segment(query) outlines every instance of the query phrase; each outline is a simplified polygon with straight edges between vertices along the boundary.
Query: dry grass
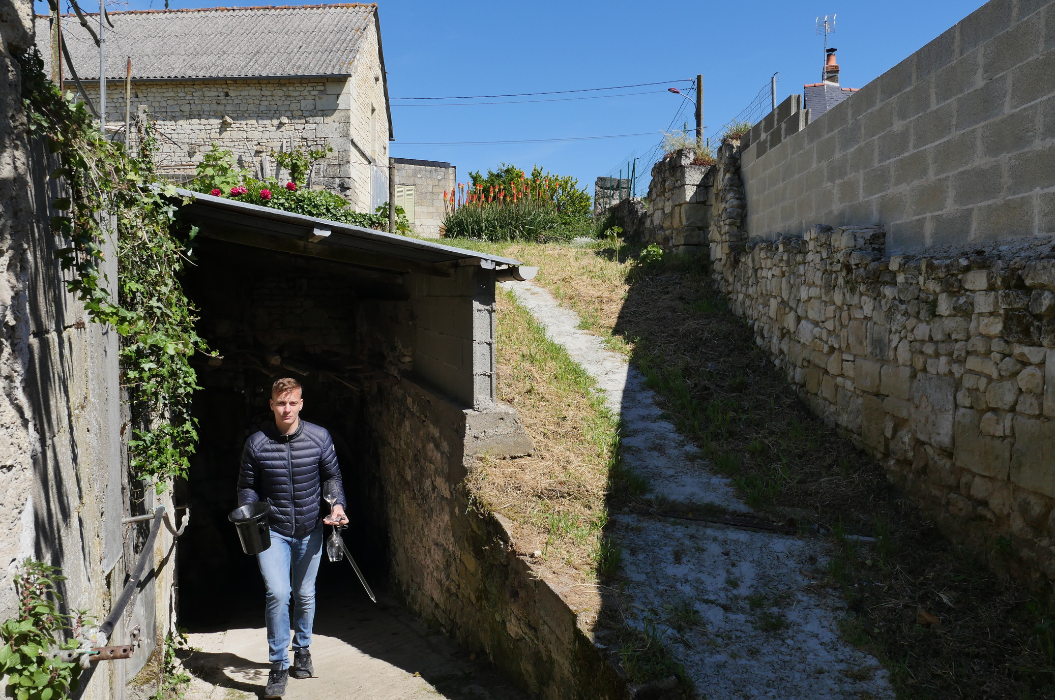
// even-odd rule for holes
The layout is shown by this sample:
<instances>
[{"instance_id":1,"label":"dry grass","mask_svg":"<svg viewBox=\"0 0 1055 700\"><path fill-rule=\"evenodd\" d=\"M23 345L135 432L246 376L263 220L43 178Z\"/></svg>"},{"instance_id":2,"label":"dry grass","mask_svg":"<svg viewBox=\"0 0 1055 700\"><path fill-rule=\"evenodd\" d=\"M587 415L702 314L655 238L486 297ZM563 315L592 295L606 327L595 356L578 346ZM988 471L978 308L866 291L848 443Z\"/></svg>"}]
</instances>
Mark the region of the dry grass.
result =
<instances>
[{"instance_id":1,"label":"dry grass","mask_svg":"<svg viewBox=\"0 0 1055 700\"><path fill-rule=\"evenodd\" d=\"M716 469L731 477L741 496L760 510L782 519L792 516L804 534L821 533L831 539L836 550L822 585L842 589L852 612L843 629L848 640L874 653L890 671L900 698L1055 698L1055 609L1026 588L984 569L971 555L950 544L931 521L888 484L883 468L811 414L756 345L749 328L729 312L710 282L704 261L666 260L651 266L635 265L633 252L615 244L602 249L576 249L563 246L512 246L494 250L542 267L537 281L583 317L585 326L626 352L646 376L681 432L707 455ZM843 537L847 534L872 535L878 542L864 547Z\"/></svg>"},{"instance_id":2,"label":"dry grass","mask_svg":"<svg viewBox=\"0 0 1055 700\"><path fill-rule=\"evenodd\" d=\"M482 458L470 471L467 484L475 499L514 522L516 547L523 553L541 552L532 562L544 573L548 571L587 588L598 582L598 569L604 569L611 554L602 538L607 519L606 500L610 470L617 448L617 423L594 390L594 381L557 345L546 339L540 325L504 291L498 291L497 349L500 399L517 408L526 431L534 440L535 452L531 456L508 460Z\"/></svg>"}]
</instances>

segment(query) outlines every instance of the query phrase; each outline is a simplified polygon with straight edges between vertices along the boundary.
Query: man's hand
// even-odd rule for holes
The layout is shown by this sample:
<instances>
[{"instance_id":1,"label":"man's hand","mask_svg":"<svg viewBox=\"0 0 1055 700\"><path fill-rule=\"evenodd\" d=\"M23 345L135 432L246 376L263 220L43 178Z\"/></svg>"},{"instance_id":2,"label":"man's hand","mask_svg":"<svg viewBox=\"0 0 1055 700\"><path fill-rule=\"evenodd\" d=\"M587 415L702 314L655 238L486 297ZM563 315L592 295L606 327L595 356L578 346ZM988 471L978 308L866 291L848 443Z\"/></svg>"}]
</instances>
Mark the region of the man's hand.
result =
<instances>
[{"instance_id":1,"label":"man's hand","mask_svg":"<svg viewBox=\"0 0 1055 700\"><path fill-rule=\"evenodd\" d=\"M339 504L334 504L329 515L324 518L323 524L339 526L348 524L349 520L346 515L343 507Z\"/></svg>"}]
</instances>

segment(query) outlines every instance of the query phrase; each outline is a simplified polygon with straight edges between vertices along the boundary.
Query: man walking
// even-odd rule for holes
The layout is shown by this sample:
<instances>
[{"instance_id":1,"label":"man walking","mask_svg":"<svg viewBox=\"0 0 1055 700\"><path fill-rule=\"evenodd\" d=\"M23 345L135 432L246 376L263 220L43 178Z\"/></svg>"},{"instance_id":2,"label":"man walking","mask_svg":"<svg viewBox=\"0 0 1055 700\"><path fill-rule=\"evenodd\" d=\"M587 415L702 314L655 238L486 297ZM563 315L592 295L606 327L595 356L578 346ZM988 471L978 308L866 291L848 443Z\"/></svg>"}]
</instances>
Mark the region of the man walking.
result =
<instances>
[{"instance_id":1,"label":"man walking","mask_svg":"<svg viewBox=\"0 0 1055 700\"><path fill-rule=\"evenodd\" d=\"M244 446L238 482L238 506L265 500L270 506L271 547L256 556L266 587L266 621L271 667L265 692L265 698L279 698L284 694L288 675L298 678L311 678L313 671L309 649L314 615L315 582L321 558L323 539L323 524L340 525L348 522L345 512L346 503L339 467L331 437L325 428L298 419L303 406L302 387L295 379L283 378L274 382L270 401L275 423L249 437ZM322 483L335 481L339 495L329 514L321 519ZM291 592L294 604L293 635L294 661L291 669L287 653L291 635L289 607Z\"/></svg>"}]
</instances>

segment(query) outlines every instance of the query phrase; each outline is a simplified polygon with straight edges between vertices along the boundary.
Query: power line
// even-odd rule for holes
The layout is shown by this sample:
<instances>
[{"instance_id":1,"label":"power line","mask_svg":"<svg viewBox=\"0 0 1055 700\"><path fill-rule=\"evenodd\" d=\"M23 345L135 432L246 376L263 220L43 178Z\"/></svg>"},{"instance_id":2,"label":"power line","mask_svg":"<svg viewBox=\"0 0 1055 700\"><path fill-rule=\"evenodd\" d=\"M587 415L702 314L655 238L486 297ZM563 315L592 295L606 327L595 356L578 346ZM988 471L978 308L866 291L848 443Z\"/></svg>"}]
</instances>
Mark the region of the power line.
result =
<instances>
[{"instance_id":1,"label":"power line","mask_svg":"<svg viewBox=\"0 0 1055 700\"><path fill-rule=\"evenodd\" d=\"M692 79L680 79L678 80L664 81L630 85L595 88L554 91L526 93L503 94L468 96L426 97L399 97L391 99L398 100L435 100L458 99L476 99L517 97L587 92L611 90L625 89L683 82L692 82Z\"/></svg>"},{"instance_id":2,"label":"power line","mask_svg":"<svg viewBox=\"0 0 1055 700\"><path fill-rule=\"evenodd\" d=\"M392 107L415 107L458 106L497 105L553 102L587 100L614 98L642 95L657 94L666 93L666 90L647 91L619 94L564 98L558 98L538 100L514 100L498 102L467 102L416 104L393 104Z\"/></svg>"},{"instance_id":3,"label":"power line","mask_svg":"<svg viewBox=\"0 0 1055 700\"><path fill-rule=\"evenodd\" d=\"M654 135L657 132L645 132L633 134L605 135L540 139L518 140L482 141L460 142L395 142L395 145L432 146L490 145L495 144L512 144L591 140L622 138Z\"/></svg>"}]
</instances>

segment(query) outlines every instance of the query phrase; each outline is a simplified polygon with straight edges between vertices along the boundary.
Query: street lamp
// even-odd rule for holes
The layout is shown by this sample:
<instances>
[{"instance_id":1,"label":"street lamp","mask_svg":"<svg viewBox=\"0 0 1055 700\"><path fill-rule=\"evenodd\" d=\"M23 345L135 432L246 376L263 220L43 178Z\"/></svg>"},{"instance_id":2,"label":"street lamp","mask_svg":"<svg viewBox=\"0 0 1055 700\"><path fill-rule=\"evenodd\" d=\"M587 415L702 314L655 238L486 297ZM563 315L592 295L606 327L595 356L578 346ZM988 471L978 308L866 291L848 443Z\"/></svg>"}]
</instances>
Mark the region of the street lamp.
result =
<instances>
[{"instance_id":1,"label":"street lamp","mask_svg":"<svg viewBox=\"0 0 1055 700\"><path fill-rule=\"evenodd\" d=\"M703 140L703 100L702 75L698 75L696 80L697 90L697 98L696 102L676 88L672 87L668 88L669 92L681 96L694 105L696 121L696 139L697 149L702 148Z\"/></svg>"}]
</instances>

